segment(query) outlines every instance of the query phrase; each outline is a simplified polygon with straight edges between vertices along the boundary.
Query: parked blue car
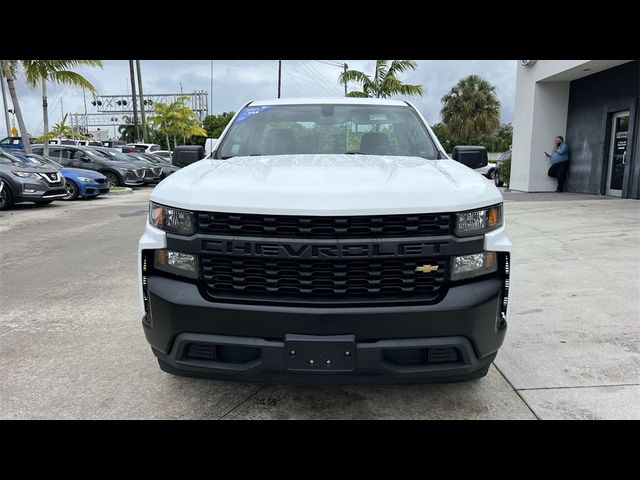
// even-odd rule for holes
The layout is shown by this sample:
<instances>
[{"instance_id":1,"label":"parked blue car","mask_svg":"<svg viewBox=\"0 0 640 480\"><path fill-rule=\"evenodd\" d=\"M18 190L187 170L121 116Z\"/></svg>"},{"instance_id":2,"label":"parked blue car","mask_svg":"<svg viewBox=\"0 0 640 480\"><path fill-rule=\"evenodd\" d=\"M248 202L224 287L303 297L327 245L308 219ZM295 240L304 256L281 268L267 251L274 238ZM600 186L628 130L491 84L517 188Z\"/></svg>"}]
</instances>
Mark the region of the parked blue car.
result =
<instances>
[{"instance_id":1,"label":"parked blue car","mask_svg":"<svg viewBox=\"0 0 640 480\"><path fill-rule=\"evenodd\" d=\"M0 148L4 148L14 150L20 150L24 148L24 144L21 137L16 137L10 136L12 137L6 137L0 140ZM31 142L35 142L35 139L30 138Z\"/></svg>"},{"instance_id":2,"label":"parked blue car","mask_svg":"<svg viewBox=\"0 0 640 480\"><path fill-rule=\"evenodd\" d=\"M78 198L93 197L110 192L110 185L107 177L100 173L92 170L64 167L59 164L50 158L37 154L21 152L12 152L13 155L18 157L31 164L40 165L55 166L65 178L65 187L68 195L62 200L74 200Z\"/></svg>"}]
</instances>

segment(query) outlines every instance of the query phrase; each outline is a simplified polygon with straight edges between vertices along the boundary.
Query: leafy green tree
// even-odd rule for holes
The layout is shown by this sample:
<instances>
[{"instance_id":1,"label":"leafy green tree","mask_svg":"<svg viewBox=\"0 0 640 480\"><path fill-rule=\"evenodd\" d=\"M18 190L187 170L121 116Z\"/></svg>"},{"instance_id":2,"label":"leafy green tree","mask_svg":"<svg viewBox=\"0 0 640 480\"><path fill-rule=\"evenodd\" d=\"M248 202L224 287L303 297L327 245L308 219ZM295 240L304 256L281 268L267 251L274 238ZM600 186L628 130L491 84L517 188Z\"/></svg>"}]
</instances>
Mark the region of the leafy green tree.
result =
<instances>
[{"instance_id":1,"label":"leafy green tree","mask_svg":"<svg viewBox=\"0 0 640 480\"><path fill-rule=\"evenodd\" d=\"M452 141L464 143L468 145L472 144L474 139L492 135L499 127L500 103L496 95L496 88L478 75L471 75L459 81L442 99L443 107L441 111L441 115L445 133Z\"/></svg>"},{"instance_id":2,"label":"leafy green tree","mask_svg":"<svg viewBox=\"0 0 640 480\"><path fill-rule=\"evenodd\" d=\"M431 128L438 139L442 145L446 152L451 153L455 144L449 138L445 131L444 125L440 122L431 125Z\"/></svg>"},{"instance_id":3,"label":"leafy green tree","mask_svg":"<svg viewBox=\"0 0 640 480\"><path fill-rule=\"evenodd\" d=\"M118 126L118 131L120 134L120 140L124 141L128 143L133 143L136 141L135 136L135 128L134 124L130 123L126 123Z\"/></svg>"},{"instance_id":4,"label":"leafy green tree","mask_svg":"<svg viewBox=\"0 0 640 480\"><path fill-rule=\"evenodd\" d=\"M203 128L206 130L208 138L219 138L222 133L224 129L231 120L236 113L232 111L231 111L220 114L216 115L209 115L204 119L203 124Z\"/></svg>"},{"instance_id":5,"label":"leafy green tree","mask_svg":"<svg viewBox=\"0 0 640 480\"><path fill-rule=\"evenodd\" d=\"M504 152L508 150L512 144L513 130L513 126L509 123L501 124L498 130L493 135L484 138L477 142L478 144L483 145L491 152Z\"/></svg>"},{"instance_id":6,"label":"leafy green tree","mask_svg":"<svg viewBox=\"0 0 640 480\"><path fill-rule=\"evenodd\" d=\"M49 128L47 90L47 81L54 83L80 87L86 89L95 94L97 89L86 79L81 75L70 69L82 66L98 67L102 68L102 62L99 60L21 60L27 85L35 89L40 83L42 90L42 99L43 115L44 135L47 135ZM48 145L45 141L44 148L44 155L48 155Z\"/></svg>"},{"instance_id":7,"label":"leafy green tree","mask_svg":"<svg viewBox=\"0 0 640 480\"><path fill-rule=\"evenodd\" d=\"M355 82L362 85L362 91L352 91L346 94L349 97L366 97L387 98L394 95L404 95L406 96L417 95L423 96L423 89L422 85L416 85L404 84L396 75L410 69L414 71L417 67L417 63L412 60L392 60L390 64L388 60L376 60L375 71L373 77L357 70L348 70L342 73L339 78L339 82L343 84L348 84L348 82Z\"/></svg>"}]
</instances>

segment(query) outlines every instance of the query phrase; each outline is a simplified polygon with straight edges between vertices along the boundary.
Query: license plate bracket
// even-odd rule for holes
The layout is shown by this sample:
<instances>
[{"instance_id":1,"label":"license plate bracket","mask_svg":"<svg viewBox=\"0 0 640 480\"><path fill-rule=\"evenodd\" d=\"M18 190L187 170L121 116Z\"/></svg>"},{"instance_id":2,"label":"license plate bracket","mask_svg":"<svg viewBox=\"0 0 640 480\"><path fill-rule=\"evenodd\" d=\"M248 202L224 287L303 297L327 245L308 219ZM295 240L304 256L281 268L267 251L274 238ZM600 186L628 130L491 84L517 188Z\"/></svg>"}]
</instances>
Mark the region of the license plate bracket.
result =
<instances>
[{"instance_id":1,"label":"license plate bracket","mask_svg":"<svg viewBox=\"0 0 640 480\"><path fill-rule=\"evenodd\" d=\"M326 373L337 372L353 372L355 365L356 344L354 335L338 335L324 336L289 334L285 338L285 351L287 368L291 371L318 372Z\"/></svg>"}]
</instances>

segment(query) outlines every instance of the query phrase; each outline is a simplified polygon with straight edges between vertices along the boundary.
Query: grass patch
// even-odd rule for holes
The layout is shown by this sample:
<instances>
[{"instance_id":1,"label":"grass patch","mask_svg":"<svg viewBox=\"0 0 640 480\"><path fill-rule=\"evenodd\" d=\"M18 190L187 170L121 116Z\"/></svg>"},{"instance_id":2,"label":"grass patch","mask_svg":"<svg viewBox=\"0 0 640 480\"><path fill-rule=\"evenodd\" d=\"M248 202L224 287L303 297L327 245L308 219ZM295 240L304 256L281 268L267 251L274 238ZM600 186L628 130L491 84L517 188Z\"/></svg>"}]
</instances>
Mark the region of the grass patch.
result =
<instances>
[{"instance_id":1,"label":"grass patch","mask_svg":"<svg viewBox=\"0 0 640 480\"><path fill-rule=\"evenodd\" d=\"M116 186L111 186L110 189L110 191L122 191L126 189L126 187Z\"/></svg>"}]
</instances>

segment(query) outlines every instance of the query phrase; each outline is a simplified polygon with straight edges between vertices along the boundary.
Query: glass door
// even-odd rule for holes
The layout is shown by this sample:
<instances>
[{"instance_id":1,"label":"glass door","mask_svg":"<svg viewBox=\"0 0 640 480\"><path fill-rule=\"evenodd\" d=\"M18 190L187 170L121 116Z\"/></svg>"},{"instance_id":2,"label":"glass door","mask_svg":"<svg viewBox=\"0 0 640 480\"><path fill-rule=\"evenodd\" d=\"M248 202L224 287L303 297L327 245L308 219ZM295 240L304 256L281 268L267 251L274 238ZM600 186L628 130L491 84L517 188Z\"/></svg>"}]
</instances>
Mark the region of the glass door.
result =
<instances>
[{"instance_id":1,"label":"glass door","mask_svg":"<svg viewBox=\"0 0 640 480\"><path fill-rule=\"evenodd\" d=\"M612 117L611 140L608 165L608 171L606 187L606 195L621 196L622 192L622 187L626 162L627 144L630 114L629 111L615 113Z\"/></svg>"}]
</instances>

